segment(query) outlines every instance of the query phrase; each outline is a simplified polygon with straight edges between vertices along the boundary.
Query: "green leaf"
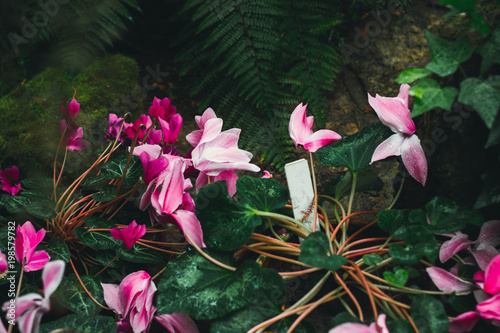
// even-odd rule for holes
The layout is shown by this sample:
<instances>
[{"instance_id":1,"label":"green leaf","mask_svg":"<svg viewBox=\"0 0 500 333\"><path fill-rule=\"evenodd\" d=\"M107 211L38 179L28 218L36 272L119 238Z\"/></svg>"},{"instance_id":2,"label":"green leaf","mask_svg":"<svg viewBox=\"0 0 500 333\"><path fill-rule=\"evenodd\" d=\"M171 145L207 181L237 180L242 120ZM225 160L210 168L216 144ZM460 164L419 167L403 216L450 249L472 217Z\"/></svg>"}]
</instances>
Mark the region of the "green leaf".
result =
<instances>
[{"instance_id":1,"label":"green leaf","mask_svg":"<svg viewBox=\"0 0 500 333\"><path fill-rule=\"evenodd\" d=\"M343 265L348 263L345 257L337 255L329 255L330 250L328 237L322 232L318 231L310 234L303 242L300 247L301 252L298 259L302 262L314 267L323 268L334 271L340 268Z\"/></svg>"},{"instance_id":2,"label":"green leaf","mask_svg":"<svg viewBox=\"0 0 500 333\"><path fill-rule=\"evenodd\" d=\"M500 53L500 27L497 27L488 41L476 50L482 55L482 60L480 70L480 74L483 75L489 70L494 63L500 64L500 60L498 56Z\"/></svg>"},{"instance_id":3,"label":"green leaf","mask_svg":"<svg viewBox=\"0 0 500 333\"><path fill-rule=\"evenodd\" d=\"M139 157L135 156L132 156L128 167L127 172L122 184L122 188L130 188L137 184L144 171ZM127 164L128 156L117 158L109 161L102 166L102 175L111 179L117 178L121 178L125 171Z\"/></svg>"},{"instance_id":4,"label":"green leaf","mask_svg":"<svg viewBox=\"0 0 500 333\"><path fill-rule=\"evenodd\" d=\"M84 244L98 250L112 249L116 249L122 246L123 242L118 240L114 239L109 231L87 231L90 229L111 229L116 227L116 225L104 219L99 218L94 216L89 216L91 217L86 218L84 223L87 228L85 228L82 226L75 229L75 234L80 241Z\"/></svg>"},{"instance_id":5,"label":"green leaf","mask_svg":"<svg viewBox=\"0 0 500 333\"><path fill-rule=\"evenodd\" d=\"M107 266L109 263L108 267L113 268L122 267L124 266L124 262L119 257L115 259L114 259L116 255L115 251L105 250L100 250L102 251L97 251L95 255L95 259L103 266Z\"/></svg>"},{"instance_id":6,"label":"green leaf","mask_svg":"<svg viewBox=\"0 0 500 333\"><path fill-rule=\"evenodd\" d=\"M110 201L114 199L118 196L117 191L117 186L108 184L108 185L103 186L98 193L94 193L92 196L92 199L99 202L106 202Z\"/></svg>"},{"instance_id":7,"label":"green leaf","mask_svg":"<svg viewBox=\"0 0 500 333\"><path fill-rule=\"evenodd\" d=\"M253 301L245 306L244 308L240 309L212 322L210 333L244 333L260 323L265 321L276 315L281 313L281 306L284 304L286 296L286 287L284 282L280 275L275 271L267 268L262 268L262 274L263 280L262 285Z\"/></svg>"},{"instance_id":8,"label":"green leaf","mask_svg":"<svg viewBox=\"0 0 500 333\"><path fill-rule=\"evenodd\" d=\"M402 210L393 209L386 211L382 211L377 214L378 222L379 227L383 230L391 234L393 234L404 225L408 223L409 219L409 214L410 210Z\"/></svg>"},{"instance_id":9,"label":"green leaf","mask_svg":"<svg viewBox=\"0 0 500 333\"><path fill-rule=\"evenodd\" d=\"M66 243L60 238L51 238L48 244L48 246L46 250L50 256L50 261L57 260L62 260L67 263L68 263L71 258L70 252L68 247Z\"/></svg>"},{"instance_id":10,"label":"green leaf","mask_svg":"<svg viewBox=\"0 0 500 333\"><path fill-rule=\"evenodd\" d=\"M195 250L189 247L186 253L167 264L166 274L162 278L158 284L157 304L159 313L186 313L197 320L218 318L236 310L240 309L253 300L262 284L262 273L258 264L253 261L246 261L233 273L208 261ZM213 257L222 262L231 264L231 254L220 256L206 251Z\"/></svg>"},{"instance_id":11,"label":"green leaf","mask_svg":"<svg viewBox=\"0 0 500 333\"><path fill-rule=\"evenodd\" d=\"M353 316L347 312L340 312L334 316L327 326L331 329L339 325L346 323L362 323L359 319L359 318Z\"/></svg>"},{"instance_id":12,"label":"green leaf","mask_svg":"<svg viewBox=\"0 0 500 333\"><path fill-rule=\"evenodd\" d=\"M13 196L11 195L4 195L3 198L2 203L7 211L12 214L16 214L21 212L25 210L27 206L31 203L31 199L27 197L20 195Z\"/></svg>"},{"instance_id":13,"label":"green leaf","mask_svg":"<svg viewBox=\"0 0 500 333\"><path fill-rule=\"evenodd\" d=\"M454 87L447 87L442 89L436 81L428 78L425 78L421 80L414 86L409 89L409 94L417 98L414 103L413 110L410 117L413 118L434 108L439 107L446 110L450 110L453 103L458 92Z\"/></svg>"},{"instance_id":14,"label":"green leaf","mask_svg":"<svg viewBox=\"0 0 500 333\"><path fill-rule=\"evenodd\" d=\"M400 84L411 83L417 80L425 77L431 74L432 72L424 68L413 68L415 69L403 70L395 81L396 82Z\"/></svg>"},{"instance_id":15,"label":"green leaf","mask_svg":"<svg viewBox=\"0 0 500 333\"><path fill-rule=\"evenodd\" d=\"M483 37L485 37L490 33L490 29L487 23L486 23L483 15L479 13L475 12L469 14L470 20L470 30L473 31L477 31L481 33Z\"/></svg>"},{"instance_id":16,"label":"green leaf","mask_svg":"<svg viewBox=\"0 0 500 333\"><path fill-rule=\"evenodd\" d=\"M204 242L209 246L221 251L232 251L242 246L251 236L256 226L262 223L260 217L255 214L252 208L234 201L229 195L227 189L226 181L222 180L202 187L199 192L196 203L196 214L202 226L204 235Z\"/></svg>"},{"instance_id":17,"label":"green leaf","mask_svg":"<svg viewBox=\"0 0 500 333\"><path fill-rule=\"evenodd\" d=\"M68 277L64 278L54 294L54 296L61 305L77 314L81 314L87 316L94 316L103 309L93 301L86 292L80 283L76 275L73 274ZM91 276L85 275L80 277L85 286L89 292L99 303L104 304L103 290L98 280Z\"/></svg>"},{"instance_id":18,"label":"green leaf","mask_svg":"<svg viewBox=\"0 0 500 333\"><path fill-rule=\"evenodd\" d=\"M500 144L500 116L497 115L497 116L490 130L489 136L487 142L485 146L485 149L495 146Z\"/></svg>"},{"instance_id":19,"label":"green leaf","mask_svg":"<svg viewBox=\"0 0 500 333\"><path fill-rule=\"evenodd\" d=\"M392 285L399 288L404 287L408 279L408 273L406 270L402 269L398 269L393 273L389 271L386 271L383 273L384 279L390 283Z\"/></svg>"},{"instance_id":20,"label":"green leaf","mask_svg":"<svg viewBox=\"0 0 500 333\"><path fill-rule=\"evenodd\" d=\"M383 261L383 259L380 255L374 254L364 254L362 258L364 263L369 266L374 266Z\"/></svg>"},{"instance_id":21,"label":"green leaf","mask_svg":"<svg viewBox=\"0 0 500 333\"><path fill-rule=\"evenodd\" d=\"M461 82L460 87L460 94L458 98L459 102L472 106L479 114L485 123L487 127L491 129L500 107L500 76L491 76L485 80L481 80L477 78L468 78Z\"/></svg>"},{"instance_id":22,"label":"green leaf","mask_svg":"<svg viewBox=\"0 0 500 333\"><path fill-rule=\"evenodd\" d=\"M436 36L427 31L425 33L432 57L432 60L425 68L437 74L442 77L452 74L457 70L459 64L469 59L475 49L467 38L462 38L455 41L450 41Z\"/></svg>"},{"instance_id":23,"label":"green leaf","mask_svg":"<svg viewBox=\"0 0 500 333\"><path fill-rule=\"evenodd\" d=\"M95 333L108 333L117 331L117 324L112 316L88 316L77 314L71 314L50 322L44 323L40 326L40 333L49 333L57 331L63 332L82 333L86 333L90 332Z\"/></svg>"},{"instance_id":24,"label":"green leaf","mask_svg":"<svg viewBox=\"0 0 500 333\"><path fill-rule=\"evenodd\" d=\"M165 264L164 254L163 256L160 252L136 244L132 249L124 249L121 253L119 258L130 262L157 265L161 265Z\"/></svg>"},{"instance_id":25,"label":"green leaf","mask_svg":"<svg viewBox=\"0 0 500 333\"><path fill-rule=\"evenodd\" d=\"M483 222L483 218L477 211L460 205L452 200L437 196L432 199L425 207L427 212L428 219L421 224L433 233L453 233L462 230L468 222L469 223L479 226L481 226Z\"/></svg>"},{"instance_id":26,"label":"green leaf","mask_svg":"<svg viewBox=\"0 0 500 333\"><path fill-rule=\"evenodd\" d=\"M398 244L392 244L389 248L389 256L393 258L395 263L399 264L408 265L414 265L418 263L420 259L426 256L432 261L436 259L438 254L439 248L437 244L434 239L434 242L423 243L408 245L405 248Z\"/></svg>"},{"instance_id":27,"label":"green leaf","mask_svg":"<svg viewBox=\"0 0 500 333\"><path fill-rule=\"evenodd\" d=\"M108 174L102 173L98 175L88 176L85 177L80 184L80 186L94 186L103 184L106 180L114 179L108 175L110 174Z\"/></svg>"},{"instance_id":28,"label":"green leaf","mask_svg":"<svg viewBox=\"0 0 500 333\"><path fill-rule=\"evenodd\" d=\"M442 303L438 300L428 295L419 295L417 296L411 297L413 301L411 307L411 316L420 332L425 333L429 332L432 333L447 333L449 328L449 320Z\"/></svg>"},{"instance_id":29,"label":"green leaf","mask_svg":"<svg viewBox=\"0 0 500 333\"><path fill-rule=\"evenodd\" d=\"M280 333L287 333L290 327L299 316L293 315L294 316L289 316L282 319L267 328L265 332ZM302 320L293 331L295 333L313 333L317 332L314 326L310 322Z\"/></svg>"},{"instance_id":30,"label":"green leaf","mask_svg":"<svg viewBox=\"0 0 500 333\"><path fill-rule=\"evenodd\" d=\"M461 12L466 12L473 11L475 7L476 0L439 0L439 3L443 5L447 5L448 7L453 8Z\"/></svg>"},{"instance_id":31,"label":"green leaf","mask_svg":"<svg viewBox=\"0 0 500 333\"><path fill-rule=\"evenodd\" d=\"M377 146L390 136L392 132L388 127L380 123L377 123L362 130L352 135L344 137L340 140L323 147L317 151L317 156L320 163L327 165L338 167L347 167L353 172L360 172L369 169L369 164L371 160L373 153Z\"/></svg>"},{"instance_id":32,"label":"green leaf","mask_svg":"<svg viewBox=\"0 0 500 333\"><path fill-rule=\"evenodd\" d=\"M279 181L272 179L252 178L254 177L245 176L237 180L236 189L237 187L237 194L239 203L248 205L257 210L270 212L271 211L281 208L287 204L288 200L288 190L286 186L282 185Z\"/></svg>"},{"instance_id":33,"label":"green leaf","mask_svg":"<svg viewBox=\"0 0 500 333\"><path fill-rule=\"evenodd\" d=\"M500 202L500 175L496 172L490 172L482 175L481 177L483 181L483 187L480 194L475 203L474 208L477 209L483 208Z\"/></svg>"},{"instance_id":34,"label":"green leaf","mask_svg":"<svg viewBox=\"0 0 500 333\"><path fill-rule=\"evenodd\" d=\"M38 177L36 178L27 178L20 181L20 184L21 182L23 188L28 189L39 190L46 193L48 191L49 191L53 190L54 182L52 178L48 177Z\"/></svg>"},{"instance_id":35,"label":"green leaf","mask_svg":"<svg viewBox=\"0 0 500 333\"><path fill-rule=\"evenodd\" d=\"M37 199L32 199L31 203L28 205L26 207L27 212L36 217L42 219L50 219L56 215L55 208L55 203L51 200L44 198L35 198Z\"/></svg>"}]
</instances>

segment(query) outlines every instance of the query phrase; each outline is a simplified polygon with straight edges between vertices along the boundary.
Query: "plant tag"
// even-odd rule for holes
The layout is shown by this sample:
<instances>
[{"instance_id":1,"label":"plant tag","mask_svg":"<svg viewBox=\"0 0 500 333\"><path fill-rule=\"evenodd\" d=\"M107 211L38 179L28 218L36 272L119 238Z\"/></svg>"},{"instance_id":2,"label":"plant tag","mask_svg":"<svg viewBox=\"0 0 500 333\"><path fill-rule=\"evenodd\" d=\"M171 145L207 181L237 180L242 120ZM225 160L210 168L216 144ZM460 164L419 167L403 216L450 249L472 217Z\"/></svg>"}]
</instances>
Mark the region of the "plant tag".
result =
<instances>
[{"instance_id":1,"label":"plant tag","mask_svg":"<svg viewBox=\"0 0 500 333\"><path fill-rule=\"evenodd\" d=\"M295 219L300 221L310 229L313 230L314 218L314 192L308 163L304 158L285 165L285 171L292 204L293 211ZM319 222L316 220L316 230L319 230Z\"/></svg>"}]
</instances>

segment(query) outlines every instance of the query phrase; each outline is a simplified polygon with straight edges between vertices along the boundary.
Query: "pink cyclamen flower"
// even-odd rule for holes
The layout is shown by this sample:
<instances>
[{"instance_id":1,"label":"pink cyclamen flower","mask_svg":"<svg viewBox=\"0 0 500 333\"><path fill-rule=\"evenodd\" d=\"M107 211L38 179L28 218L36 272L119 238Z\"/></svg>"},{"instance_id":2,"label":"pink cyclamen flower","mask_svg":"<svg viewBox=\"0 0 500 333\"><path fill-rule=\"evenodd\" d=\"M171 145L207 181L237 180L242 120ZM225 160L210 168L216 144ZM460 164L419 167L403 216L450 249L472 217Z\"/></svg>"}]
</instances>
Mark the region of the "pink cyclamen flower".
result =
<instances>
[{"instance_id":1,"label":"pink cyclamen flower","mask_svg":"<svg viewBox=\"0 0 500 333\"><path fill-rule=\"evenodd\" d=\"M114 228L110 230L111 234L114 239L123 241L126 248L131 249L136 242L143 236L146 234L146 225L138 225L134 219L128 226L122 229Z\"/></svg>"},{"instance_id":2,"label":"pink cyclamen flower","mask_svg":"<svg viewBox=\"0 0 500 333\"><path fill-rule=\"evenodd\" d=\"M332 329L330 329L328 333L390 333L386 325L386 314L380 314L376 323L373 323L368 326L363 324L355 323L346 323L339 325Z\"/></svg>"},{"instance_id":3,"label":"pink cyclamen flower","mask_svg":"<svg viewBox=\"0 0 500 333\"><path fill-rule=\"evenodd\" d=\"M31 222L27 221L22 226L18 225L17 230L17 236L14 242L15 248L15 256L19 263L24 264L24 271L28 272L42 269L50 260L49 254L45 250L35 251L35 250L45 236L45 229L40 229L37 233Z\"/></svg>"},{"instance_id":4,"label":"pink cyclamen flower","mask_svg":"<svg viewBox=\"0 0 500 333\"><path fill-rule=\"evenodd\" d=\"M127 138L134 140L137 135L137 140L140 141L144 140L144 138L149 129L153 124L151 118L143 113L140 118L135 121L131 126L126 129L126 134Z\"/></svg>"},{"instance_id":5,"label":"pink cyclamen flower","mask_svg":"<svg viewBox=\"0 0 500 333\"><path fill-rule=\"evenodd\" d=\"M426 158L418 137L414 134L416 130L414 122L410 119L409 100L409 96L408 92L410 87L408 84L403 84L397 97L393 98L383 97L377 94L375 98L368 94L368 100L370 105L374 109L382 123L390 128L395 134L391 136L379 145L375 150L370 164L376 161L384 159L390 156L401 156L404 164L411 176L425 186L427 175L427 163Z\"/></svg>"},{"instance_id":6,"label":"pink cyclamen flower","mask_svg":"<svg viewBox=\"0 0 500 333\"><path fill-rule=\"evenodd\" d=\"M118 322L118 332L127 333L145 333L149 331L152 320L155 316L156 308L153 304L154 295L157 289L149 274L144 271L139 271L130 274L123 279L119 285L101 283L104 293L104 299L107 305L115 312L121 316ZM195 324L189 316L177 313L179 314L158 315L155 319L172 333L184 332L187 333L199 333Z\"/></svg>"},{"instance_id":7,"label":"pink cyclamen flower","mask_svg":"<svg viewBox=\"0 0 500 333\"><path fill-rule=\"evenodd\" d=\"M66 121L74 121L76 118L78 114L80 109L80 105L77 101L77 100L73 98L67 108L64 101L62 101L62 108L61 106L60 111L64 116Z\"/></svg>"},{"instance_id":8,"label":"pink cyclamen flower","mask_svg":"<svg viewBox=\"0 0 500 333\"><path fill-rule=\"evenodd\" d=\"M290 135L297 149L303 149L312 153L317 151L320 148L334 141L341 139L341 136L332 130L320 130L313 133L312 129L314 121L314 116L306 117L306 110L307 106L300 103L295 109L290 117L289 130Z\"/></svg>"},{"instance_id":9,"label":"pink cyclamen flower","mask_svg":"<svg viewBox=\"0 0 500 333\"><path fill-rule=\"evenodd\" d=\"M161 128L163 135L163 142L170 144L174 144L176 141L179 133L182 126L183 120L180 114L175 114L167 120L160 118L157 120L160 122Z\"/></svg>"},{"instance_id":10,"label":"pink cyclamen flower","mask_svg":"<svg viewBox=\"0 0 500 333\"><path fill-rule=\"evenodd\" d=\"M8 168L2 171L0 171L0 181L2 184L2 190L6 191L12 195L16 195L20 190L19 175L19 170L16 165L11 168Z\"/></svg>"},{"instance_id":11,"label":"pink cyclamen flower","mask_svg":"<svg viewBox=\"0 0 500 333\"><path fill-rule=\"evenodd\" d=\"M461 279L447 271L443 269L436 267L427 267L426 270L429 276L434 283L440 291L449 292L454 292L458 295L465 295L476 289L475 285L470 282Z\"/></svg>"},{"instance_id":12,"label":"pink cyclamen flower","mask_svg":"<svg viewBox=\"0 0 500 333\"><path fill-rule=\"evenodd\" d=\"M64 119L60 121L60 130L63 137L61 141L61 146L66 148L70 151L78 150L82 150L86 148L90 145L90 142L84 139L83 138L83 128L78 126L74 123L68 124L66 120Z\"/></svg>"},{"instance_id":13,"label":"pink cyclamen flower","mask_svg":"<svg viewBox=\"0 0 500 333\"><path fill-rule=\"evenodd\" d=\"M116 114L110 113L109 116L109 122L108 131L104 137L103 138L103 142L107 139L111 140L115 140L117 137L119 141L123 143L125 136L126 129L132 126L132 124L129 124L124 121L124 118L119 118Z\"/></svg>"},{"instance_id":14,"label":"pink cyclamen flower","mask_svg":"<svg viewBox=\"0 0 500 333\"><path fill-rule=\"evenodd\" d=\"M149 109L149 114L158 120L162 119L165 120L169 119L171 117L176 114L176 107L172 105L170 100L168 98L164 98L161 100L156 97L154 97L153 104Z\"/></svg>"},{"instance_id":15,"label":"pink cyclamen flower","mask_svg":"<svg viewBox=\"0 0 500 333\"><path fill-rule=\"evenodd\" d=\"M453 319L450 320L449 333L457 333L470 332L478 321L480 317L478 313L474 311L470 311L461 314Z\"/></svg>"},{"instance_id":16,"label":"pink cyclamen flower","mask_svg":"<svg viewBox=\"0 0 500 333\"><path fill-rule=\"evenodd\" d=\"M58 260L48 263L45 266L42 273L42 277L44 288L44 296L34 293L26 294L16 299L14 303L10 301L5 302L2 307L4 311L9 311L13 304L15 309L15 321L16 319L20 333L38 333L42 316L50 311L50 297L57 288L62 280L65 264L62 260Z\"/></svg>"},{"instance_id":17,"label":"pink cyclamen flower","mask_svg":"<svg viewBox=\"0 0 500 333\"><path fill-rule=\"evenodd\" d=\"M1 276L6 272L8 268L8 264L7 259L5 254L3 254L0 250L0 276Z\"/></svg>"}]
</instances>

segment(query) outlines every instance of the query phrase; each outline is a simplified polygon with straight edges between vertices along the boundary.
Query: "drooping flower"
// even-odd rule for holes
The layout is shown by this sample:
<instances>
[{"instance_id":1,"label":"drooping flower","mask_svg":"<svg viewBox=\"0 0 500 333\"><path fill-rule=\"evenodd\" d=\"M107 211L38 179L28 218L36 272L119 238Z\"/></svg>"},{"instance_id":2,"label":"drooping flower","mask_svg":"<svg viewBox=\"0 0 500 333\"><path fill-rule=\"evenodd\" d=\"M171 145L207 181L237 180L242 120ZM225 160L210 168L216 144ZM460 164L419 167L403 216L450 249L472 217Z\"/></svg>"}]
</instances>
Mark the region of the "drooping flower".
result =
<instances>
[{"instance_id":1,"label":"drooping flower","mask_svg":"<svg viewBox=\"0 0 500 333\"><path fill-rule=\"evenodd\" d=\"M77 100L73 98L67 107L64 101L62 101L62 107L60 108L60 112L64 115L65 119L67 122L74 121L76 118L78 114L80 109L80 105L77 101Z\"/></svg>"},{"instance_id":2,"label":"drooping flower","mask_svg":"<svg viewBox=\"0 0 500 333\"><path fill-rule=\"evenodd\" d=\"M155 118L155 119L159 120L161 119L166 120L176 114L176 107L172 105L170 100L168 98L164 98L161 100L156 97L154 97L153 104L149 109L149 114Z\"/></svg>"},{"instance_id":3,"label":"drooping flower","mask_svg":"<svg viewBox=\"0 0 500 333\"><path fill-rule=\"evenodd\" d=\"M22 226L18 225L17 230L17 236L14 242L15 248L15 256L18 262L22 264L24 263L24 271L28 272L42 269L50 260L49 254L43 250L35 251L36 248L43 239L45 235L45 230L41 229L37 232L30 221L26 221Z\"/></svg>"},{"instance_id":4,"label":"drooping flower","mask_svg":"<svg viewBox=\"0 0 500 333\"><path fill-rule=\"evenodd\" d=\"M290 117L289 130L290 135L297 149L303 149L312 153L317 151L320 148L334 141L341 139L341 136L332 130L320 130L313 133L312 129L314 121L314 116L306 117L306 112L307 106L300 103L295 109Z\"/></svg>"},{"instance_id":5,"label":"drooping flower","mask_svg":"<svg viewBox=\"0 0 500 333\"><path fill-rule=\"evenodd\" d=\"M404 164L411 176L425 186L427 175L427 161L419 139L415 133L415 124L410 118L410 111L408 107L409 99L408 93L410 86L407 84L403 84L397 97L393 98L383 97L377 94L375 98L368 94L368 100L370 105L374 109L382 123L390 128L395 134L391 136L383 142L376 148L372 157L371 163L384 159L390 156L401 156Z\"/></svg>"},{"instance_id":6,"label":"drooping flower","mask_svg":"<svg viewBox=\"0 0 500 333\"><path fill-rule=\"evenodd\" d=\"M11 168L8 168L2 171L0 169L0 181L2 184L2 190L6 191L12 195L16 195L20 190L19 175L19 170L16 165Z\"/></svg>"},{"instance_id":7,"label":"drooping flower","mask_svg":"<svg viewBox=\"0 0 500 333\"><path fill-rule=\"evenodd\" d=\"M44 294L43 298L40 294L34 293L26 294L16 299L15 304L15 321L16 319L20 333L38 333L42 316L50 311L50 297L57 288L62 280L65 264L63 260L57 260L46 264L42 273L42 277L44 288ZM11 302L10 301L3 303L3 310L7 311Z\"/></svg>"},{"instance_id":8,"label":"drooping flower","mask_svg":"<svg viewBox=\"0 0 500 333\"><path fill-rule=\"evenodd\" d=\"M90 142L84 139L83 138L83 128L78 126L74 123L68 124L66 120L64 119L60 121L60 130L63 137L61 141L61 146L66 148L70 151L78 150L82 150L86 148L90 145Z\"/></svg>"},{"instance_id":9,"label":"drooping flower","mask_svg":"<svg viewBox=\"0 0 500 333\"><path fill-rule=\"evenodd\" d=\"M122 229L114 228L110 230L111 234L114 239L123 241L126 248L131 249L136 242L143 236L145 235L146 231L146 225L138 225L134 219L128 226Z\"/></svg>"},{"instance_id":10,"label":"drooping flower","mask_svg":"<svg viewBox=\"0 0 500 333\"><path fill-rule=\"evenodd\" d=\"M144 271L139 271L130 274L123 279L119 285L101 283L104 293L104 299L107 305L115 312L121 316L118 322L118 332L127 333L145 333L149 331L152 321L155 316L156 308L153 304L154 295L157 289L149 274ZM195 324L190 317L184 314L170 314L166 315L160 314L155 319L172 333L182 332L189 333L197 333L199 332Z\"/></svg>"},{"instance_id":11,"label":"drooping flower","mask_svg":"<svg viewBox=\"0 0 500 333\"><path fill-rule=\"evenodd\" d=\"M163 135L163 142L170 144L174 144L176 141L179 133L182 126L183 120L180 114L175 114L167 120L160 118L158 120L160 124Z\"/></svg>"},{"instance_id":12,"label":"drooping flower","mask_svg":"<svg viewBox=\"0 0 500 333\"><path fill-rule=\"evenodd\" d=\"M108 131L104 137L103 138L103 142L107 139L111 140L115 140L117 138L122 143L126 136L126 129L133 125L128 123L124 122L124 118L119 118L116 114L110 113L109 116L109 122Z\"/></svg>"},{"instance_id":13,"label":"drooping flower","mask_svg":"<svg viewBox=\"0 0 500 333\"><path fill-rule=\"evenodd\" d=\"M380 314L376 323L371 323L370 326L358 323L346 323L342 324L330 329L328 333L390 333L386 325L386 314Z\"/></svg>"}]
</instances>

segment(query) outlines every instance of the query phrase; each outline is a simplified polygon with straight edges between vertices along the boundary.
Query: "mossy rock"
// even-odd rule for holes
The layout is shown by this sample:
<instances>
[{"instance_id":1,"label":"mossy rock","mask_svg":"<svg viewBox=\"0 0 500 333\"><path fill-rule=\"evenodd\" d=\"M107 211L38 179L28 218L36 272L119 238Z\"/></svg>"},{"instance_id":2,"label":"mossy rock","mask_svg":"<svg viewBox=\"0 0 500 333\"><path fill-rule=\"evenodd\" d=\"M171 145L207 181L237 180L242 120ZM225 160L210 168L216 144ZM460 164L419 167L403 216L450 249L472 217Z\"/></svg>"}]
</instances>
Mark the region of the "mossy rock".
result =
<instances>
[{"instance_id":1,"label":"mossy rock","mask_svg":"<svg viewBox=\"0 0 500 333\"><path fill-rule=\"evenodd\" d=\"M65 170L65 174L72 177L90 166L103 148L102 138L108 128L108 115L126 97L130 96L137 84L139 71L137 63L132 59L122 55L110 55L98 60L71 79L63 69L48 68L26 83L0 99L0 150L1 168L17 165L20 169L22 178L29 174L40 173L51 175L54 158L60 138L59 123L63 117L59 110L63 99L67 104L74 96L80 104L80 112L75 122L84 129L83 138L91 142L91 146L82 151L68 152ZM141 100L131 112L138 114L143 111ZM60 149L58 161L61 161L65 151Z\"/></svg>"}]
</instances>

